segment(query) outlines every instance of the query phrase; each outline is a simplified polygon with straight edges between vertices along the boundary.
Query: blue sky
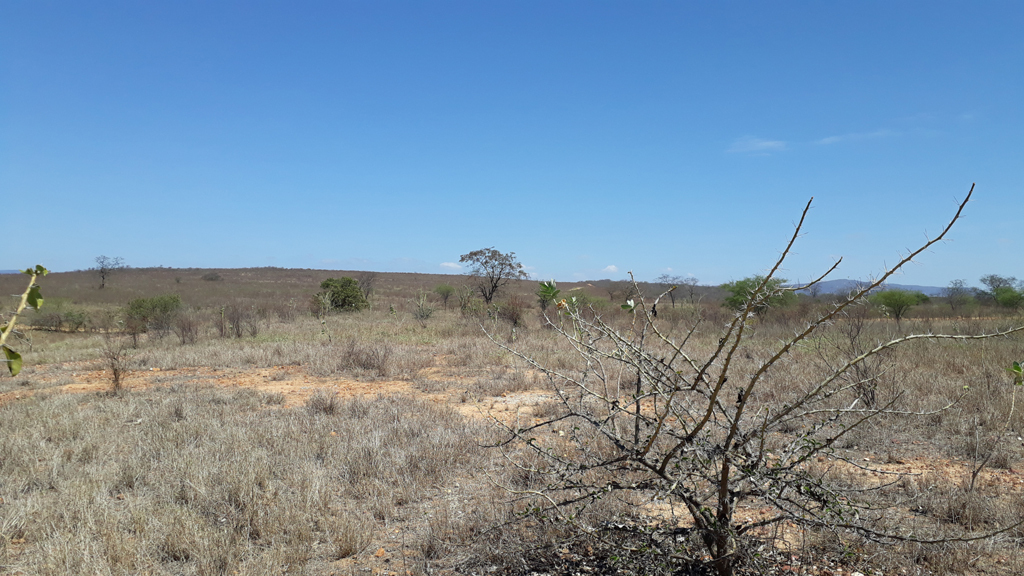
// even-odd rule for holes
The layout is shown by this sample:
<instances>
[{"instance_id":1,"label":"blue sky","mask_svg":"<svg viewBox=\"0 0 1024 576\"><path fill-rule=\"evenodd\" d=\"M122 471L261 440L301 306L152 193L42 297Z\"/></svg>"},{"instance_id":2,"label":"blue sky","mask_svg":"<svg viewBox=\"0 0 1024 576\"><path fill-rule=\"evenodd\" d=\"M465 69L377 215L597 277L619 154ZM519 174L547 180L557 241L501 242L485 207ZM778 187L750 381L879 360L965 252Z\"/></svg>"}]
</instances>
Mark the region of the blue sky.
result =
<instances>
[{"instance_id":1,"label":"blue sky","mask_svg":"<svg viewBox=\"0 0 1024 576\"><path fill-rule=\"evenodd\" d=\"M187 267L269 266L419 272L452 272L461 254L486 246L514 252L537 277L568 280L693 274L705 283L720 283L764 271L782 249L805 202L814 196L814 208L784 277L807 280L844 255L835 278L867 278L944 226L973 181L976 197L948 241L925 255L895 282L938 285L991 273L1024 277L1024 105L1024 3L724 2L62 2L1 0L0 5L0 192L5 208L5 247L0 270L43 263L56 270L86 269L98 255L122 256L129 265Z\"/></svg>"}]
</instances>

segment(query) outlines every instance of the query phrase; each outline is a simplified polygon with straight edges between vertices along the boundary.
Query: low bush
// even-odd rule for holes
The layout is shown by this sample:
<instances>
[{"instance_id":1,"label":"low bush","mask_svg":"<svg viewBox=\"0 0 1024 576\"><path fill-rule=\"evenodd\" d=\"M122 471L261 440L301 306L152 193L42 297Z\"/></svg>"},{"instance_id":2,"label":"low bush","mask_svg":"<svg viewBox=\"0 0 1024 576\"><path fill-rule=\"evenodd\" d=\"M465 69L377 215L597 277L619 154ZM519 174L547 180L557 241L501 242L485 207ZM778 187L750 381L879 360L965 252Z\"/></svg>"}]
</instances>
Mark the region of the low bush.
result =
<instances>
[{"instance_id":1,"label":"low bush","mask_svg":"<svg viewBox=\"0 0 1024 576\"><path fill-rule=\"evenodd\" d=\"M181 298L173 293L149 298L139 298L130 300L124 311L126 331L136 339L139 334L152 330L162 337L168 333L172 327L175 319L182 306Z\"/></svg>"},{"instance_id":2,"label":"low bush","mask_svg":"<svg viewBox=\"0 0 1024 576\"><path fill-rule=\"evenodd\" d=\"M332 310L350 311L359 310L367 307L368 303L358 283L355 279L347 277L343 277L339 279L330 278L321 282L320 287L329 297Z\"/></svg>"}]
</instances>

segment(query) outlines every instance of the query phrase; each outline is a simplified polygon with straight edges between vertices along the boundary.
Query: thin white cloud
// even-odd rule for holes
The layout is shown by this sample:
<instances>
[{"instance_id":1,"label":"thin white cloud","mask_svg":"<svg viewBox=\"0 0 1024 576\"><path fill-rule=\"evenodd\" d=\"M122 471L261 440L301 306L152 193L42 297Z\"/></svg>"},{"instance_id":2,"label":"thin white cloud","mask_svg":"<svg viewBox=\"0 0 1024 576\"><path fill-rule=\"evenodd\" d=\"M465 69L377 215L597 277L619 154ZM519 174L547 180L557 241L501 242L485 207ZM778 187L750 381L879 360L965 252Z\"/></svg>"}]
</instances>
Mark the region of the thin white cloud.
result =
<instances>
[{"instance_id":1,"label":"thin white cloud","mask_svg":"<svg viewBox=\"0 0 1024 576\"><path fill-rule=\"evenodd\" d=\"M603 272L614 273L618 272L618 270L617 266L613 265L609 265L601 270Z\"/></svg>"},{"instance_id":2,"label":"thin white cloud","mask_svg":"<svg viewBox=\"0 0 1024 576\"><path fill-rule=\"evenodd\" d=\"M461 265L453 262L444 262L439 265L442 269L457 271L462 269Z\"/></svg>"},{"instance_id":3,"label":"thin white cloud","mask_svg":"<svg viewBox=\"0 0 1024 576\"><path fill-rule=\"evenodd\" d=\"M846 141L852 141L879 138L895 135L896 133L891 130L885 129L881 129L870 132L851 133L826 137L814 142L819 145L828 145Z\"/></svg>"},{"instance_id":4,"label":"thin white cloud","mask_svg":"<svg viewBox=\"0 0 1024 576\"><path fill-rule=\"evenodd\" d=\"M767 154L773 152L780 152L786 149L786 142L779 140L770 140L747 135L736 139L727 151L731 153L748 153Z\"/></svg>"}]
</instances>

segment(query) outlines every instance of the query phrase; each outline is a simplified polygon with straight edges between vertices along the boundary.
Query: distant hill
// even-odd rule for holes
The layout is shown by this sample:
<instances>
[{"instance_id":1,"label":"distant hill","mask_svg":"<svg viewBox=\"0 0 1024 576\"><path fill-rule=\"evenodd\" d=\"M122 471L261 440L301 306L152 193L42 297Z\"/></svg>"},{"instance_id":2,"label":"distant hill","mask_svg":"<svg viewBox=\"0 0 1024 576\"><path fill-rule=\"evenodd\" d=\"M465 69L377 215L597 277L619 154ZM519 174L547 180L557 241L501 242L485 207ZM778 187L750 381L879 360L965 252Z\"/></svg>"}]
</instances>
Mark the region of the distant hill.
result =
<instances>
[{"instance_id":1,"label":"distant hill","mask_svg":"<svg viewBox=\"0 0 1024 576\"><path fill-rule=\"evenodd\" d=\"M21 271L15 270L0 270L0 274L16 274L20 272Z\"/></svg>"},{"instance_id":2,"label":"distant hill","mask_svg":"<svg viewBox=\"0 0 1024 576\"><path fill-rule=\"evenodd\" d=\"M821 293L834 294L846 294L867 284L867 282L847 279L832 280L819 283ZM945 288L932 286L893 284L887 283L882 285L877 291L882 291L888 289L897 289L911 291L918 291L930 296L942 296Z\"/></svg>"}]
</instances>

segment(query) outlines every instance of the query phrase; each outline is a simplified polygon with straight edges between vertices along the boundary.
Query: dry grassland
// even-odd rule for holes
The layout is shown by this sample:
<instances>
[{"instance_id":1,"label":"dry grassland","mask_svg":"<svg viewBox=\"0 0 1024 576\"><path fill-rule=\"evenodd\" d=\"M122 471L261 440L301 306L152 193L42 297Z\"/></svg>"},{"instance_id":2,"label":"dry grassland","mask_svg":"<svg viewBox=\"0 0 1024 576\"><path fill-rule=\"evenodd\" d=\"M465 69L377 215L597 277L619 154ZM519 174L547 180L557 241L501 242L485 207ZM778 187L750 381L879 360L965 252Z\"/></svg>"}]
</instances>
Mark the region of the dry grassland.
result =
<instances>
[{"instance_id":1,"label":"dry grassland","mask_svg":"<svg viewBox=\"0 0 1024 576\"><path fill-rule=\"evenodd\" d=\"M379 274L371 310L328 316L324 323L310 314L309 300L322 279L345 273L270 269L217 271L222 281L201 280L210 270L125 270L100 291L88 273L53 274L44 280L45 296L91 318L79 332L29 330L19 347L27 368L16 378L0 377L0 574L466 574L701 573L699 568L621 554L556 523L522 513L537 503L503 489L525 490L545 480L520 466L532 456L485 447L503 439L500 423L531 423L558 413L547 380L493 343L482 327L503 343L511 343L512 327L492 317L439 310L422 326L410 316L412 298L442 282L460 286L462 277ZM921 534L969 534L1000 529L1024 519L1024 397L1011 413L1012 383L1004 368L1024 356L1024 340L1018 336L972 343L913 343L883 358L875 367L880 401L896 397L906 411L932 410L959 398L954 407L927 417L889 416L850 434L833 457L814 461L811 472L851 486L875 488L864 497L891 508L890 523ZM784 527L752 538L747 573L1024 574L1021 528L982 541L882 546L852 536ZM111 393L106 347L117 324L117 309L131 298L177 293L200 324L199 340L183 346L173 333L148 332L124 356L128 373L123 391ZM807 347L794 352L786 370L758 392L758 406L784 402L806 378L826 369L828 355L848 333L842 321ZM572 372L581 357L541 321L536 307L515 334L515 345L545 366ZM640 497L607 501L587 510L580 522L644 526L680 522L664 504ZM1021 323L1018 317L982 319L924 318L904 320L901 330L973 334ZM767 346L793 333L814 302L756 322L752 355L739 361L754 365L759 341ZM221 306L252 308L260 322L256 336L221 337L215 325ZM695 333L696 346L710 349L728 312L705 302L706 328ZM679 333L699 311L689 304L662 308L661 329ZM884 339L897 329L893 323L870 316L861 328L859 346ZM562 432L553 425L536 433L557 450ZM598 306L611 322L627 321L622 311ZM973 491L967 490L971 472L989 458ZM0 279L0 288L14 294L18 277ZM514 289L528 299L535 285L524 282ZM739 512L753 518L764 512L755 504ZM605 297L597 287L579 286L594 299Z\"/></svg>"}]
</instances>

